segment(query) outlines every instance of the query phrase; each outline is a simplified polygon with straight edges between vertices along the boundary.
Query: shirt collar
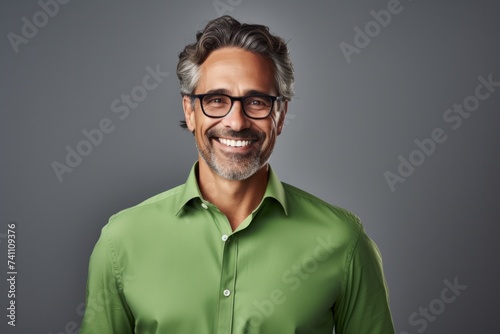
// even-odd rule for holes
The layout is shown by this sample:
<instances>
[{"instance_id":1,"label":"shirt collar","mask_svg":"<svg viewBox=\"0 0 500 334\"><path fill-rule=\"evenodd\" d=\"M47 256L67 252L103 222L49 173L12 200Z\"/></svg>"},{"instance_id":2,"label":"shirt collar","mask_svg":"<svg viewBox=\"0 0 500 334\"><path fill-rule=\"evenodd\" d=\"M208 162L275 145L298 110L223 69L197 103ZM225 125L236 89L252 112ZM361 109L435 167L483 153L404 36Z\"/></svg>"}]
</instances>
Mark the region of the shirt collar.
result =
<instances>
[{"instance_id":1,"label":"shirt collar","mask_svg":"<svg viewBox=\"0 0 500 334\"><path fill-rule=\"evenodd\" d=\"M286 215L288 215L288 208L285 191L283 185L276 174L273 169L269 165L269 172L268 181L262 202L267 198L272 198L276 200L282 207Z\"/></svg>"},{"instance_id":2,"label":"shirt collar","mask_svg":"<svg viewBox=\"0 0 500 334\"><path fill-rule=\"evenodd\" d=\"M203 200L197 180L198 162L195 162L191 170L181 192L176 205L176 215L178 215L185 205L189 203L192 199L197 198ZM262 202L259 206L263 203L266 198L273 198L281 205L286 215L288 215L288 209L284 187L279 179L273 169L269 165L269 172L268 181Z\"/></svg>"}]
</instances>

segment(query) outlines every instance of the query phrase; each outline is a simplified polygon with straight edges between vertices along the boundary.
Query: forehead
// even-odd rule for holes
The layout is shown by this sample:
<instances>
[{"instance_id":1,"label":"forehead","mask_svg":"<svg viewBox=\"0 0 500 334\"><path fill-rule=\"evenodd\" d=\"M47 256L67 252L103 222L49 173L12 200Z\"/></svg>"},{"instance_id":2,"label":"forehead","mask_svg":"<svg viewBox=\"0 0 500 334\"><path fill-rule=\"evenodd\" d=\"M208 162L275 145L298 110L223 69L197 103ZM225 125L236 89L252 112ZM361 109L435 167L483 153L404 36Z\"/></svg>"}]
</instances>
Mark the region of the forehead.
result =
<instances>
[{"instance_id":1,"label":"forehead","mask_svg":"<svg viewBox=\"0 0 500 334\"><path fill-rule=\"evenodd\" d=\"M214 50L200 66L200 76L197 89L199 91L205 92L209 90L222 89L232 92L244 93L244 91L256 90L268 93L275 93L274 74L274 67L271 60L260 55L240 48L231 47Z\"/></svg>"}]
</instances>

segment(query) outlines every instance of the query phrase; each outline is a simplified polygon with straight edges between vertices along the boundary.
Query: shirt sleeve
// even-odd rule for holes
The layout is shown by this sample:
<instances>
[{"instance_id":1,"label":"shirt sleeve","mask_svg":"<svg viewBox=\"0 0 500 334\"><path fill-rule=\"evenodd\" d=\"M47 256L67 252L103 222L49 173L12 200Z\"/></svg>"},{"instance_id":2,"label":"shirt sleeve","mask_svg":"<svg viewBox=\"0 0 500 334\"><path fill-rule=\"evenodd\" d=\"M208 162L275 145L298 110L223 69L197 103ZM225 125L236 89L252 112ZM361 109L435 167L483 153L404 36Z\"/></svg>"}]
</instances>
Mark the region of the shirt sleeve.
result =
<instances>
[{"instance_id":1,"label":"shirt sleeve","mask_svg":"<svg viewBox=\"0 0 500 334\"><path fill-rule=\"evenodd\" d=\"M86 306L80 334L110 334L114 333L119 334L130 334L134 333L134 323L133 316L125 301L122 291L122 282L116 264L113 260L111 243L105 226L90 258L89 270L86 293Z\"/></svg>"},{"instance_id":2,"label":"shirt sleeve","mask_svg":"<svg viewBox=\"0 0 500 334\"><path fill-rule=\"evenodd\" d=\"M389 306L389 300L388 291L383 272L381 255L375 243L361 230L358 241L354 247L351 258L346 265L346 272L343 292L341 297L334 306L335 334L394 334L395 332Z\"/></svg>"}]
</instances>

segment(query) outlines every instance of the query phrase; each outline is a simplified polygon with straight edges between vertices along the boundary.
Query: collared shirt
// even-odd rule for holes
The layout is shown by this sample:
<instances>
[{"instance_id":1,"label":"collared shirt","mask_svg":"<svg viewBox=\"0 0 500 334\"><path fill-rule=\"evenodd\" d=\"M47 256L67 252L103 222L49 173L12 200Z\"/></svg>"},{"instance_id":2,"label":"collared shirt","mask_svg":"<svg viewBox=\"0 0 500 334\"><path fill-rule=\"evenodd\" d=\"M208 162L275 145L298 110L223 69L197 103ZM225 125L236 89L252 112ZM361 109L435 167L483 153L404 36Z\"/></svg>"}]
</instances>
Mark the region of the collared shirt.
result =
<instances>
[{"instance_id":1,"label":"collared shirt","mask_svg":"<svg viewBox=\"0 0 500 334\"><path fill-rule=\"evenodd\" d=\"M203 198L198 187L195 164L185 184L157 195L138 205L115 214L104 228L90 258L86 310L80 334L138 333L143 334L241 334L245 333L272 334L331 334L334 326L337 334L393 334L394 330L388 303L388 294L378 249L365 233L357 217L345 210L331 205L299 189L281 182L271 168L265 193L259 205L233 232L225 215L215 206Z\"/></svg>"}]
</instances>

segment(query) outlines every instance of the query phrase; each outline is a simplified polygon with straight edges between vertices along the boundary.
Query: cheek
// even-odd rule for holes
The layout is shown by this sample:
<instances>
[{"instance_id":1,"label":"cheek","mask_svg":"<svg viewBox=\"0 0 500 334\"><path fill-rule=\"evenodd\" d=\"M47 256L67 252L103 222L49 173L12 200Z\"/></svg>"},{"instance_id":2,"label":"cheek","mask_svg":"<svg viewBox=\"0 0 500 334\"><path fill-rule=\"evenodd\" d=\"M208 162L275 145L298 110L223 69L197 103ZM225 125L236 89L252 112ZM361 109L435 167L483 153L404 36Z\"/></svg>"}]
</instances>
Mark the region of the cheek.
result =
<instances>
[{"instance_id":1,"label":"cheek","mask_svg":"<svg viewBox=\"0 0 500 334\"><path fill-rule=\"evenodd\" d=\"M276 126L273 125L264 130L266 134L266 140L265 138L266 143L265 146L270 146L274 145L275 142L277 137L277 130Z\"/></svg>"},{"instance_id":2,"label":"cheek","mask_svg":"<svg viewBox=\"0 0 500 334\"><path fill-rule=\"evenodd\" d=\"M202 117L200 117L200 114L201 112L197 110L193 118L194 122L194 129L196 133L196 134L201 135L204 127L204 121Z\"/></svg>"},{"instance_id":3,"label":"cheek","mask_svg":"<svg viewBox=\"0 0 500 334\"><path fill-rule=\"evenodd\" d=\"M277 130L274 128L269 134L269 140L272 144L273 145L275 144L277 137Z\"/></svg>"},{"instance_id":4,"label":"cheek","mask_svg":"<svg viewBox=\"0 0 500 334\"><path fill-rule=\"evenodd\" d=\"M208 119L199 111L195 117L195 124L196 124L194 128L195 134L198 138L199 141L207 142L209 141L206 137L206 133L208 130L216 125L217 121L213 121L210 119Z\"/></svg>"}]
</instances>

